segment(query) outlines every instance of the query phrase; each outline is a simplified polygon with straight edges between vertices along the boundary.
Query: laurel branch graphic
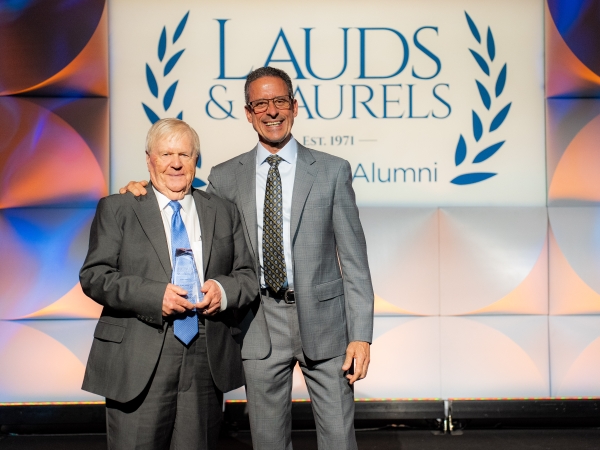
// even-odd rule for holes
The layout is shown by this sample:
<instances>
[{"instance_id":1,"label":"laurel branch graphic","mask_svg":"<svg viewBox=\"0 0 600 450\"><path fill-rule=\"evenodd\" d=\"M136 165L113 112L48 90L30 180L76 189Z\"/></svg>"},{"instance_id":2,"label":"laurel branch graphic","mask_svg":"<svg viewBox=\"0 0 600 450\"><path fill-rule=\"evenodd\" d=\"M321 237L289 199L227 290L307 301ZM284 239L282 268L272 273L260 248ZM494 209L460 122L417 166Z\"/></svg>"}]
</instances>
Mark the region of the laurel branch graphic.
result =
<instances>
[{"instance_id":1,"label":"laurel branch graphic","mask_svg":"<svg viewBox=\"0 0 600 450\"><path fill-rule=\"evenodd\" d=\"M478 66L486 77L483 82L475 80L478 91L483 105L487 111L493 111L492 107L498 100L505 88L507 76L507 63L503 65L493 83L493 79L490 78L495 64L496 48L492 32L489 26L486 34L485 50L488 59L479 52L469 49ZM474 141L478 144L486 132L491 133L497 130L504 122L510 110L511 101L496 113L486 131L480 116L476 111L472 109L472 128ZM488 179L498 174L491 172L470 172L457 176L450 182L457 185L467 185L477 183ZM472 164L478 164L489 159L504 145L505 141L499 141L479 151L472 161ZM461 133L455 152L455 163L457 167L465 162L467 155L467 142ZM480 47L484 46L482 38L476 25L465 10L466 19L471 32ZM493 90L486 88L486 84L493 84ZM490 90L495 96L490 95Z\"/></svg>"},{"instance_id":2,"label":"laurel branch graphic","mask_svg":"<svg viewBox=\"0 0 600 450\"><path fill-rule=\"evenodd\" d=\"M167 30L165 25L160 35L158 43L158 63L162 69L162 80L161 85L166 84L166 78L173 70L183 54L185 50L185 48L178 51L167 59L165 57L168 51ZM148 63L146 63L146 79L148 88L153 97L160 100L159 97L160 92L159 83L153 71ZM162 105L166 117L171 117L166 114L173 102L178 84L179 80L176 80L167 88L162 96ZM176 44L185 29L189 15L189 10L183 17L176 28L172 38L172 45ZM143 108L150 122L153 124L162 118L151 108L142 102ZM192 183L193 187L197 188L207 185L204 181L196 177ZM176 117L183 121L183 111L180 111ZM197 168L201 168L201 154L197 163Z\"/></svg>"}]
</instances>

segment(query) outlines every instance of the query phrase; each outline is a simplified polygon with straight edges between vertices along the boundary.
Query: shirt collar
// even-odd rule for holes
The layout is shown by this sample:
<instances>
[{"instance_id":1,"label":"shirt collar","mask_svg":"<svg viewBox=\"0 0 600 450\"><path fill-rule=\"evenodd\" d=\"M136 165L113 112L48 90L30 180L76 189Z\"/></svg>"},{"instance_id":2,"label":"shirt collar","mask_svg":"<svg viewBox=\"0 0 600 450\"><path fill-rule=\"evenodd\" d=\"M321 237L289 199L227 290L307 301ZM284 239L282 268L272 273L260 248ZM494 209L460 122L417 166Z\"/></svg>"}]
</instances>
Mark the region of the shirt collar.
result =
<instances>
[{"instance_id":1,"label":"shirt collar","mask_svg":"<svg viewBox=\"0 0 600 450\"><path fill-rule=\"evenodd\" d=\"M183 200L179 200L183 210L187 213L191 211L192 206L193 202L192 189L190 189L190 192L184 196ZM163 194L157 190L154 186L152 186L156 195L159 205L161 211L165 209L168 205L171 200Z\"/></svg>"},{"instance_id":2,"label":"shirt collar","mask_svg":"<svg viewBox=\"0 0 600 450\"><path fill-rule=\"evenodd\" d=\"M286 162L289 164L293 164L296 162L298 149L297 145L297 141L292 137L289 142L281 149L276 153L279 156ZM268 156L272 155L269 151L265 149L263 145L259 141L257 148L257 166L261 166L266 160Z\"/></svg>"}]
</instances>

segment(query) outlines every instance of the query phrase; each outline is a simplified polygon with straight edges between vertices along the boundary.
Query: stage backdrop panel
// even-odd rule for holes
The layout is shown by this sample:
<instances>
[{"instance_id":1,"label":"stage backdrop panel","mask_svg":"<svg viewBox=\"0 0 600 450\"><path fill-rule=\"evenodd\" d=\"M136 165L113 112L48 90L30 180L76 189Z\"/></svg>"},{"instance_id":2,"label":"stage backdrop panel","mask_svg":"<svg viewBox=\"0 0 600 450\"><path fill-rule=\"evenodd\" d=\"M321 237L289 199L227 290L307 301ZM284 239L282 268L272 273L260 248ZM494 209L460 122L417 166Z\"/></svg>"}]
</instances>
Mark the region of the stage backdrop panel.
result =
<instances>
[{"instance_id":1,"label":"stage backdrop panel","mask_svg":"<svg viewBox=\"0 0 600 450\"><path fill-rule=\"evenodd\" d=\"M108 93L108 37L107 4L106 0L75 0L67 1L2 2L0 9L0 58L2 65L0 72L0 96L22 94L51 97L78 97L93 96L106 97Z\"/></svg>"},{"instance_id":2,"label":"stage backdrop panel","mask_svg":"<svg viewBox=\"0 0 600 450\"><path fill-rule=\"evenodd\" d=\"M378 362L371 365L367 378L355 384L355 397L360 398L440 398L442 393L440 317L376 317L374 325L374 339L371 349L371 359Z\"/></svg>"},{"instance_id":3,"label":"stage backdrop panel","mask_svg":"<svg viewBox=\"0 0 600 450\"><path fill-rule=\"evenodd\" d=\"M586 396L600 396L600 316L562 316L550 317L549 329L551 372L551 396L565 396L573 397Z\"/></svg>"},{"instance_id":4,"label":"stage backdrop panel","mask_svg":"<svg viewBox=\"0 0 600 450\"><path fill-rule=\"evenodd\" d=\"M95 209L73 208L18 208L12 209L0 210L0 283L0 319L67 318L90 318L99 317L100 306L84 295L79 284L78 273L87 252L90 225L94 215Z\"/></svg>"},{"instance_id":5,"label":"stage backdrop panel","mask_svg":"<svg viewBox=\"0 0 600 450\"><path fill-rule=\"evenodd\" d=\"M81 390L81 385L88 353L92 342L94 329L96 324L96 320L42 320L8 321L0 320L0 358L4 363L0 365L0 402L77 401L97 401L103 399L95 395Z\"/></svg>"},{"instance_id":6,"label":"stage backdrop panel","mask_svg":"<svg viewBox=\"0 0 600 450\"><path fill-rule=\"evenodd\" d=\"M360 217L365 233L369 262L375 294L375 315L439 315L439 228L437 208L402 208L362 207L360 211Z\"/></svg>"},{"instance_id":7,"label":"stage backdrop panel","mask_svg":"<svg viewBox=\"0 0 600 450\"><path fill-rule=\"evenodd\" d=\"M265 1L119 0L78 0L69 2L13 2L1 11L0 35L0 73L0 122L0 182L0 358L16 362L0 367L0 401L89 400L98 398L79 390L95 323L100 307L83 295L76 276L87 247L87 235L96 200L133 179L147 179L144 146L146 131L158 117L182 117L199 131L202 146L194 186L205 187L211 167L255 146L256 135L244 114L243 80L250 70L270 63L292 75L299 111L293 133L301 144L349 159L367 241L375 291L375 331L369 378L356 384L356 397L514 397L598 395L599 249L597 243L600 161L597 153L599 100L600 93L597 0L458 0L290 1L275 8ZM306 386L296 367L292 397L307 398ZM110 56L111 101L108 105L108 52ZM111 114L110 161L108 147L108 108ZM34 280L26 284L21 274L34 272ZM241 388L226 398L245 398ZM544 37L548 59L544 67Z\"/></svg>"},{"instance_id":8,"label":"stage backdrop panel","mask_svg":"<svg viewBox=\"0 0 600 450\"><path fill-rule=\"evenodd\" d=\"M471 207L467 208L442 208L440 212L440 276L441 310L442 315L539 314L548 314L548 287L547 211L545 207L529 208L511 208Z\"/></svg>"},{"instance_id":9,"label":"stage backdrop panel","mask_svg":"<svg viewBox=\"0 0 600 450\"><path fill-rule=\"evenodd\" d=\"M469 317L441 317L441 374L443 398L485 398L547 397L550 393L549 360L548 353L548 316L505 316L485 317L471 316Z\"/></svg>"},{"instance_id":10,"label":"stage backdrop panel","mask_svg":"<svg viewBox=\"0 0 600 450\"><path fill-rule=\"evenodd\" d=\"M571 206L600 205L600 153L597 148L600 140L600 100L587 98L567 99L553 99L547 99L547 165L548 187L548 206Z\"/></svg>"},{"instance_id":11,"label":"stage backdrop panel","mask_svg":"<svg viewBox=\"0 0 600 450\"><path fill-rule=\"evenodd\" d=\"M545 206L543 70L543 4L541 0L507 0L502 2L474 0L376 1L290 1L278 9L265 0L216 2L118 0L110 2L111 67L112 193L132 179L148 179L144 153L144 139L151 122L161 117L182 117L200 132L202 153L196 186L204 185L211 167L255 146L256 137L244 114L243 80L250 70L268 64L285 69L293 78L299 111L293 133L301 144L341 156L351 162L359 205L385 206L496 205Z\"/></svg>"},{"instance_id":12,"label":"stage backdrop panel","mask_svg":"<svg viewBox=\"0 0 600 450\"><path fill-rule=\"evenodd\" d=\"M0 130L0 208L6 208L57 205L72 207L94 207L99 199L108 194L109 165L108 132L108 100L104 98L58 98L16 97L0 97L0 120L3 125Z\"/></svg>"},{"instance_id":13,"label":"stage backdrop panel","mask_svg":"<svg viewBox=\"0 0 600 450\"><path fill-rule=\"evenodd\" d=\"M597 0L548 0L545 6L546 71L546 89L548 97L600 97L600 58L597 51L600 46L600 15L598 11L599 5Z\"/></svg>"},{"instance_id":14,"label":"stage backdrop panel","mask_svg":"<svg viewBox=\"0 0 600 450\"><path fill-rule=\"evenodd\" d=\"M109 161L108 48L108 13L106 0L71 0L50 2L2 2L0 9L0 179L0 356L0 402L73 401L100 399L80 390L86 360L93 337L96 320L52 320L65 319L98 318L101 307L84 295L79 284L78 273L87 249L90 225L98 199L108 194Z\"/></svg>"},{"instance_id":15,"label":"stage backdrop panel","mask_svg":"<svg viewBox=\"0 0 600 450\"><path fill-rule=\"evenodd\" d=\"M548 302L548 233L544 119L543 27L544 5L542 1L380 1L366 5L362 2L288 2L285 8L272 8L265 2L192 3L182 0L168 3L129 0L110 2L111 62L111 192L133 179L147 179L143 142L151 122L163 117L182 117L200 132L202 149L195 186L204 187L211 167L255 146L256 137L244 114L243 83L250 69L271 64L291 73L299 108L293 135L304 145L349 159L366 236L375 290L376 331L395 323L374 341L371 378L357 386L357 396L437 397L441 395L549 395L547 324ZM476 349L457 363L443 354L454 347L440 347L439 341L455 342L452 326L462 331L461 337L505 352L517 363L499 373L518 384L494 386L495 377L473 383L470 373L478 358L491 358ZM532 323L532 334L512 336L511 326ZM308 395L297 372L292 393L296 398ZM468 315L479 318L451 320L443 315ZM445 389L442 382L445 372L449 377ZM229 398L243 398L241 390ZM140 19L132 27L131 16Z\"/></svg>"},{"instance_id":16,"label":"stage backdrop panel","mask_svg":"<svg viewBox=\"0 0 600 450\"><path fill-rule=\"evenodd\" d=\"M600 247L600 241L598 237L600 226L600 207L591 207L549 207L549 214L551 231L550 242L549 290L550 294L550 313L554 315L573 314L600 314Z\"/></svg>"}]
</instances>

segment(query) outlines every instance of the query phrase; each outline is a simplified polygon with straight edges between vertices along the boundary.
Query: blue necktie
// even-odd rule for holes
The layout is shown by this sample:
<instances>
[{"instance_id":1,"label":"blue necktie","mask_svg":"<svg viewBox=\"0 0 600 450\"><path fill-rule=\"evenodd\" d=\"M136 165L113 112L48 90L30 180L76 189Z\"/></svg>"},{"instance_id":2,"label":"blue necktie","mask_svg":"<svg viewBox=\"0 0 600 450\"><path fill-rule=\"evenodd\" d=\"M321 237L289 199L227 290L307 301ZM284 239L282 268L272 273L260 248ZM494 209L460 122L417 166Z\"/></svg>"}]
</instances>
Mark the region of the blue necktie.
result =
<instances>
[{"instance_id":1,"label":"blue necktie","mask_svg":"<svg viewBox=\"0 0 600 450\"><path fill-rule=\"evenodd\" d=\"M172 283L180 286L188 291L188 300L194 303L199 300L198 296L193 295L195 293L200 294L200 286L198 274L194 261L189 240L186 229L180 214L181 204L177 201L172 201L168 204L173 210L171 225L171 244L173 267ZM198 319L195 310L187 313L179 315L174 321L174 333L177 338L186 345L198 334Z\"/></svg>"}]
</instances>

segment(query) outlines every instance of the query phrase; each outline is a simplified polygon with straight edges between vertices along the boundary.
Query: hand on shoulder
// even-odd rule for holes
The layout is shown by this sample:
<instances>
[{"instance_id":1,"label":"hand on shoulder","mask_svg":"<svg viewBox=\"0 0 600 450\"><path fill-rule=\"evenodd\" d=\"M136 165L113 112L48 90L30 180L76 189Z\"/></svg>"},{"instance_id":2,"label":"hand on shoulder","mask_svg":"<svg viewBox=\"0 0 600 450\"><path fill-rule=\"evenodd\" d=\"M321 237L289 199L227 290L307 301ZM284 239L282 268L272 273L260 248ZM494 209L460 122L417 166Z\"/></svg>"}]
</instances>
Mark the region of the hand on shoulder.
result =
<instances>
[{"instance_id":1,"label":"hand on shoulder","mask_svg":"<svg viewBox=\"0 0 600 450\"><path fill-rule=\"evenodd\" d=\"M146 195L147 191L146 187L149 183L145 180L143 180L138 182L134 181L130 181L126 186L119 189L119 194L124 194L130 192L137 197L141 195Z\"/></svg>"}]
</instances>

